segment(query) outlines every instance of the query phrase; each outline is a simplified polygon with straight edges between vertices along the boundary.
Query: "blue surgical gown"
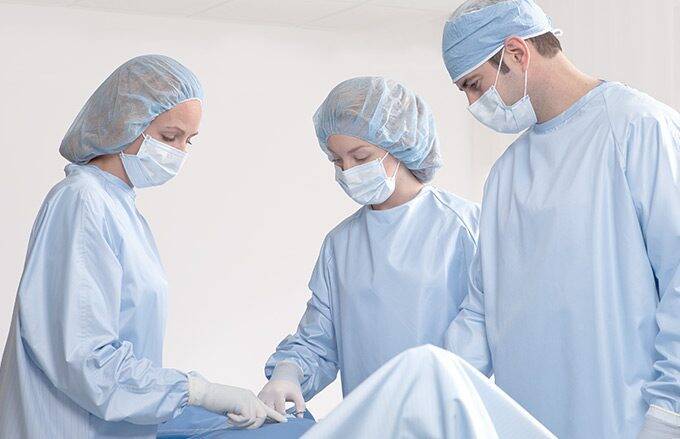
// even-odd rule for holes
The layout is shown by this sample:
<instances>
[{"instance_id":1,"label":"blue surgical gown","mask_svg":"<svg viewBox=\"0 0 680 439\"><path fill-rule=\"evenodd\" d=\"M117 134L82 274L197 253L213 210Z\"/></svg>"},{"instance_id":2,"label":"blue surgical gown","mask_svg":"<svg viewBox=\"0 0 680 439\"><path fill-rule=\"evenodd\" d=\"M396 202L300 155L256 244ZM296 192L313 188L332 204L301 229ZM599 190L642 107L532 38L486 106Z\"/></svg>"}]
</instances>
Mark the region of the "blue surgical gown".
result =
<instances>
[{"instance_id":1,"label":"blue surgical gown","mask_svg":"<svg viewBox=\"0 0 680 439\"><path fill-rule=\"evenodd\" d=\"M69 165L66 169L67 176L50 191L40 210L31 234L23 275L18 290L11 326L0 369L0 438L155 438L156 425L172 417L187 404L187 376L180 371L161 368L167 285L156 247L147 223L135 208L134 191L121 180L93 166Z\"/></svg>"},{"instance_id":2,"label":"blue surgical gown","mask_svg":"<svg viewBox=\"0 0 680 439\"><path fill-rule=\"evenodd\" d=\"M487 374L493 373L499 386L560 438L636 438L650 404L672 412L680 413L680 114L640 92L617 83L603 82L556 118L531 128L516 140L495 164L486 183L480 223L479 251L473 264L471 292L451 330L448 347Z\"/></svg>"},{"instance_id":3,"label":"blue surgical gown","mask_svg":"<svg viewBox=\"0 0 680 439\"><path fill-rule=\"evenodd\" d=\"M467 274L475 251L479 211L478 206L440 189L426 185L414 199L400 206L380 211L364 206L329 233L324 242L309 284L312 295L296 332L283 340L266 364L265 373L268 378L278 361L293 362L302 369L304 377L301 384L305 399L309 399L333 381L340 369L343 394L347 395L373 372L393 357L406 349L423 344L443 345L445 335L468 289Z\"/></svg>"}]
</instances>

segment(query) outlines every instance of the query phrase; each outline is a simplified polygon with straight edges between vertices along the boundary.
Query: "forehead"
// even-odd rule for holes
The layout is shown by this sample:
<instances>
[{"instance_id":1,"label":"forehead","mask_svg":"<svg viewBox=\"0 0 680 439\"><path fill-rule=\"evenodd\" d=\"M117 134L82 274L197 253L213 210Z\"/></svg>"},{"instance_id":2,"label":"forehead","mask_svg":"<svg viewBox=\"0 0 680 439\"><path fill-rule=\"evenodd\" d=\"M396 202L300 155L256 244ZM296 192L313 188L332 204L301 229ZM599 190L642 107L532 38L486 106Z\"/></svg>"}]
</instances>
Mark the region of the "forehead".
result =
<instances>
[{"instance_id":1,"label":"forehead","mask_svg":"<svg viewBox=\"0 0 680 439\"><path fill-rule=\"evenodd\" d=\"M181 103L170 109L158 115L154 121L156 123L166 125L172 124L182 128L188 127L193 128L199 123L202 115L202 107L200 101L196 100L190 100Z\"/></svg>"},{"instance_id":2,"label":"forehead","mask_svg":"<svg viewBox=\"0 0 680 439\"><path fill-rule=\"evenodd\" d=\"M480 66L457 81L454 84L460 88L468 81L477 79L485 77L489 75L495 75L497 70L488 60Z\"/></svg>"},{"instance_id":3,"label":"forehead","mask_svg":"<svg viewBox=\"0 0 680 439\"><path fill-rule=\"evenodd\" d=\"M351 136L335 134L328 137L327 145L330 151L337 155L345 154L351 151L359 149L373 152L381 150L380 148L362 139Z\"/></svg>"}]
</instances>

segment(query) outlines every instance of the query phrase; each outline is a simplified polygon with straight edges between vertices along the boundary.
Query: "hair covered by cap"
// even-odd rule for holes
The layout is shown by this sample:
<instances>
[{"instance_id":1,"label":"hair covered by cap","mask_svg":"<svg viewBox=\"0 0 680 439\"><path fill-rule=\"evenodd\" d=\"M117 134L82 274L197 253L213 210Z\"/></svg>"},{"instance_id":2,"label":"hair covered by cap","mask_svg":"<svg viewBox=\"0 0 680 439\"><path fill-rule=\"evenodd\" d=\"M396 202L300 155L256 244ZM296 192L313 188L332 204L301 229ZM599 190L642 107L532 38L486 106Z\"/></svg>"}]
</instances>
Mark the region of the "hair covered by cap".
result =
<instances>
[{"instance_id":1,"label":"hair covered by cap","mask_svg":"<svg viewBox=\"0 0 680 439\"><path fill-rule=\"evenodd\" d=\"M452 21L463 15L477 11L496 4L508 1L509 0L467 0L462 4L453 12L449 18L449 21Z\"/></svg>"},{"instance_id":2,"label":"hair covered by cap","mask_svg":"<svg viewBox=\"0 0 680 439\"><path fill-rule=\"evenodd\" d=\"M393 80L381 77L357 77L345 81L339 84L332 90L316 112L313 118L319 145L332 161L333 156L327 145L328 138L335 134L346 135L362 139L387 151L407 167L420 181L429 182L442 164L434 118L429 107L421 98L401 84Z\"/></svg>"},{"instance_id":3,"label":"hair covered by cap","mask_svg":"<svg viewBox=\"0 0 680 439\"><path fill-rule=\"evenodd\" d=\"M202 100L204 96L202 88L197 78L189 69L170 57L159 55L145 55L131 59L116 69L95 91L78 114L61 142L60 151L61 155L73 163L83 164L100 155L119 153L136 139L158 115L185 101L195 99Z\"/></svg>"},{"instance_id":4,"label":"hair covered by cap","mask_svg":"<svg viewBox=\"0 0 680 439\"><path fill-rule=\"evenodd\" d=\"M550 18L545 13L533 0L468 0L455 10L445 25L442 40L442 54L445 65L453 81L457 81L480 66L501 50L507 37L513 36L528 39L550 32L558 34L558 30L553 28Z\"/></svg>"}]
</instances>

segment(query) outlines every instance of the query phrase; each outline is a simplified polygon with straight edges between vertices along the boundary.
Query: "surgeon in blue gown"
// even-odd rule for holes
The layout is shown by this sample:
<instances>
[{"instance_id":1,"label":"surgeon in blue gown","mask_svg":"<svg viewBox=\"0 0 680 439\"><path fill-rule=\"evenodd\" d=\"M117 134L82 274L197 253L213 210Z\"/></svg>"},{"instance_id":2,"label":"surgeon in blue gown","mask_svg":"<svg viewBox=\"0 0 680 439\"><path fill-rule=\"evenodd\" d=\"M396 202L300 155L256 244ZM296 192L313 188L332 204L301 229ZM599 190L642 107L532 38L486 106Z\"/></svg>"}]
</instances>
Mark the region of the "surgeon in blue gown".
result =
<instances>
[{"instance_id":1,"label":"surgeon in blue gown","mask_svg":"<svg viewBox=\"0 0 680 439\"><path fill-rule=\"evenodd\" d=\"M62 141L60 153L72 163L66 167L66 177L52 188L42 204L30 236L24 270L18 290L11 325L0 368L0 438L46 439L155 438L157 425L181 413L188 404L228 416L233 425L248 428L259 427L267 417L282 422L282 416L262 403L248 390L208 382L198 374L161 367L167 300L167 281L149 226L135 205L136 189L163 184L179 172L200 123L203 92L196 76L179 62L164 56L150 55L134 58L118 68L90 97Z\"/></svg>"},{"instance_id":2,"label":"surgeon in blue gown","mask_svg":"<svg viewBox=\"0 0 680 439\"><path fill-rule=\"evenodd\" d=\"M305 402L326 387L341 372L343 395L347 394L390 359L406 349L423 344L441 346L468 288L467 276L476 245L478 206L429 183L442 163L433 115L423 100L398 82L380 77L359 77L342 82L331 91L313 118L320 146L335 166L335 178L346 194L363 206L327 234L308 286L312 294L296 332L283 340L266 363L265 372L269 380L258 396L265 402L283 413L286 400L295 403L298 412L304 410Z\"/></svg>"},{"instance_id":3,"label":"surgeon in blue gown","mask_svg":"<svg viewBox=\"0 0 680 439\"><path fill-rule=\"evenodd\" d=\"M486 181L480 224L479 251L473 264L473 288L449 335L448 348L487 374L495 374L495 383L560 438L670 439L680 437L680 114L646 94L619 83L602 81L581 72L566 58L548 17L532 0L469 0L453 13L444 30L443 57L452 79L469 98L471 113L489 128L506 133L522 133L495 163Z\"/></svg>"}]
</instances>

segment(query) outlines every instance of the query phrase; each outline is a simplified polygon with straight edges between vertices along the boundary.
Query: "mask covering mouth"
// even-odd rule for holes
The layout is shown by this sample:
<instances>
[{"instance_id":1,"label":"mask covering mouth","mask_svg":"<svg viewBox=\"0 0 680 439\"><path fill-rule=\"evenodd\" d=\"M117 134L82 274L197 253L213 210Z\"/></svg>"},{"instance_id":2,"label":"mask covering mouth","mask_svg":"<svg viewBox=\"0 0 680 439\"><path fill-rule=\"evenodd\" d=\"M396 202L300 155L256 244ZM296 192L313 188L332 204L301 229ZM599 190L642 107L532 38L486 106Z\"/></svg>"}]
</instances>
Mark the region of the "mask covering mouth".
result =
<instances>
[{"instance_id":1,"label":"mask covering mouth","mask_svg":"<svg viewBox=\"0 0 680 439\"><path fill-rule=\"evenodd\" d=\"M374 205L383 203L391 196L395 189L396 185L396 176L401 162L398 163L393 175L388 177L383 162L389 153L386 153L381 159L377 159L365 164L353 167L344 171L338 166L335 167L335 179L348 196L358 203L364 205Z\"/></svg>"},{"instance_id":2,"label":"mask covering mouth","mask_svg":"<svg viewBox=\"0 0 680 439\"><path fill-rule=\"evenodd\" d=\"M141 133L144 139L136 155L126 154L121 151L120 155L122 163L130 181L134 187L142 188L162 185L178 174L188 155L187 153L164 143L149 136L145 133Z\"/></svg>"},{"instance_id":3,"label":"mask covering mouth","mask_svg":"<svg viewBox=\"0 0 680 439\"><path fill-rule=\"evenodd\" d=\"M502 99L496 87L500 76L505 47L503 47L495 81L493 85L475 102L468 107L469 110L477 120L486 126L498 132L512 134L520 133L537 123L537 117L527 91L528 87L528 75L529 63L525 71L524 90L524 97L511 106L506 105Z\"/></svg>"}]
</instances>

